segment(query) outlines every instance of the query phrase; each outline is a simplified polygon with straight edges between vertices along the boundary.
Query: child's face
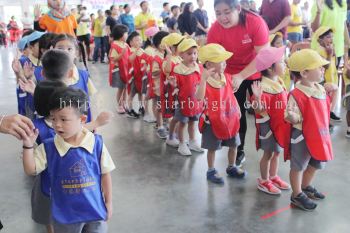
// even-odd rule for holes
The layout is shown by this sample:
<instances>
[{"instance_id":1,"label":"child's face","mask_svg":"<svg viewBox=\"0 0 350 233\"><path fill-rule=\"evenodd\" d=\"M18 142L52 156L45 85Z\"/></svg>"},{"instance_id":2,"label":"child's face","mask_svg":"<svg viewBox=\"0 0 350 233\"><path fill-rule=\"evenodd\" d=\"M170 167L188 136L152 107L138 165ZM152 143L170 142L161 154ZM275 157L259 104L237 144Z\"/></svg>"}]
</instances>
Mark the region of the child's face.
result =
<instances>
[{"instance_id":1,"label":"child's face","mask_svg":"<svg viewBox=\"0 0 350 233\"><path fill-rule=\"evenodd\" d=\"M76 58L77 54L76 48L74 44L75 43L73 43L69 40L64 40L57 42L55 46L55 49L58 49L63 50L69 53L73 61Z\"/></svg>"},{"instance_id":2,"label":"child's face","mask_svg":"<svg viewBox=\"0 0 350 233\"><path fill-rule=\"evenodd\" d=\"M142 41L141 36L137 36L133 38L130 43L131 47L136 48L141 48L142 44Z\"/></svg>"},{"instance_id":3,"label":"child's face","mask_svg":"<svg viewBox=\"0 0 350 233\"><path fill-rule=\"evenodd\" d=\"M68 140L76 135L77 135L77 133L81 132L83 124L85 123L86 117L85 115L80 115L78 114L76 109L71 107L66 107L64 108L55 110L50 112L51 117L52 121L52 125L56 133L63 138L63 139Z\"/></svg>"},{"instance_id":4,"label":"child's face","mask_svg":"<svg viewBox=\"0 0 350 233\"><path fill-rule=\"evenodd\" d=\"M32 47L32 45L29 46L32 56L34 56L36 58L40 57L39 56L39 43L35 43Z\"/></svg>"},{"instance_id":5,"label":"child's face","mask_svg":"<svg viewBox=\"0 0 350 233\"><path fill-rule=\"evenodd\" d=\"M325 36L321 39L318 40L320 45L324 47L328 47L329 45L333 44L333 33L329 33L329 34Z\"/></svg>"},{"instance_id":6,"label":"child's face","mask_svg":"<svg viewBox=\"0 0 350 233\"><path fill-rule=\"evenodd\" d=\"M302 71L301 73L302 79L303 79L308 82L316 82L318 83L323 81L324 72L324 68L322 67L321 67L311 70Z\"/></svg>"},{"instance_id":7,"label":"child's face","mask_svg":"<svg viewBox=\"0 0 350 233\"><path fill-rule=\"evenodd\" d=\"M282 47L283 45L283 41L282 37L278 36L277 37L272 46L278 48Z\"/></svg>"},{"instance_id":8,"label":"child's face","mask_svg":"<svg viewBox=\"0 0 350 233\"><path fill-rule=\"evenodd\" d=\"M225 62L215 63L211 62L207 62L207 68L209 69L214 68L215 73L220 74L224 73L224 72L226 68L226 62L224 61Z\"/></svg>"},{"instance_id":9,"label":"child's face","mask_svg":"<svg viewBox=\"0 0 350 233\"><path fill-rule=\"evenodd\" d=\"M273 68L274 75L281 77L284 75L285 71L285 64L282 58L280 61L274 64L274 70Z\"/></svg>"},{"instance_id":10,"label":"child's face","mask_svg":"<svg viewBox=\"0 0 350 233\"><path fill-rule=\"evenodd\" d=\"M197 47L193 47L191 48L186 51L181 53L181 58L183 59L183 63L187 65L193 64L197 62L198 55L198 51Z\"/></svg>"},{"instance_id":11,"label":"child's face","mask_svg":"<svg viewBox=\"0 0 350 233\"><path fill-rule=\"evenodd\" d=\"M128 32L125 32L123 36L120 40L126 42L126 41L128 37Z\"/></svg>"}]
</instances>

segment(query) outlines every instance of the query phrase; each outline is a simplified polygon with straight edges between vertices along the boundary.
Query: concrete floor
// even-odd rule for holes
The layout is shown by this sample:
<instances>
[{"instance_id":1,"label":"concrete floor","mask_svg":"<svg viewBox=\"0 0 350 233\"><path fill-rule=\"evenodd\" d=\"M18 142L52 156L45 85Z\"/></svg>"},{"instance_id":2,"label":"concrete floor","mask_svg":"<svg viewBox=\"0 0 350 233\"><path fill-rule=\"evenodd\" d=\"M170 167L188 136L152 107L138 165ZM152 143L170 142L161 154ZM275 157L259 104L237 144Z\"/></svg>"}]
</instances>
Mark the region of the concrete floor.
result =
<instances>
[{"instance_id":1,"label":"concrete floor","mask_svg":"<svg viewBox=\"0 0 350 233\"><path fill-rule=\"evenodd\" d=\"M99 130L117 166L116 170L112 173L113 181L114 215L109 222L109 232L130 233L212 233L281 232L342 233L350 232L349 218L350 214L349 188L350 178L350 141L345 138L346 125L344 121L336 126L332 135L335 160L329 163L324 171L320 172L315 180L316 187L327 194L327 199L319 202L317 210L311 213L289 208L290 191L284 192L280 197L271 196L257 191L256 180L258 176L258 161L262 153L255 152L255 132L253 117L249 116L249 125L246 149L247 159L245 166L249 174L246 180L233 180L225 177L225 186L219 186L208 184L205 177L207 166L205 154L197 154L187 158L178 155L176 150L168 147L156 136L153 126L142 121L129 119L124 116L115 115L111 123ZM3 233L38 233L45 232L43 227L36 224L31 220L30 197L32 179L24 174L20 157L22 143L9 136L0 135L0 218L4 226ZM15 95L15 78L10 67L14 51L1 49L0 54L0 113L16 113L17 105ZM106 110L114 111L114 90L107 86L107 64L89 65L93 80L99 92L93 99L95 112ZM227 160L226 155L227 149L217 152L216 168L224 175ZM280 162L280 176L288 180L289 163ZM345 109L338 109L345 120Z\"/></svg>"}]
</instances>

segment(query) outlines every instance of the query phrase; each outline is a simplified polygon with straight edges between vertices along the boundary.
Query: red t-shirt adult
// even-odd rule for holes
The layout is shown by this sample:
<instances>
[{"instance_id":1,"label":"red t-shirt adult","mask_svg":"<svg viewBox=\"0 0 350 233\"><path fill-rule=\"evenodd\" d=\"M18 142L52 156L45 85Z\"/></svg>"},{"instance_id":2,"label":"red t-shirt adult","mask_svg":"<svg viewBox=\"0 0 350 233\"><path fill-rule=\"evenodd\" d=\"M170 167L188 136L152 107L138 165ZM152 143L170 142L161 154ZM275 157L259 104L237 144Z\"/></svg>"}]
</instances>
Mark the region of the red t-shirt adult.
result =
<instances>
[{"instance_id":1,"label":"red t-shirt adult","mask_svg":"<svg viewBox=\"0 0 350 233\"><path fill-rule=\"evenodd\" d=\"M228 51L233 53L233 56L227 60L227 66L225 72L231 74L236 74L243 70L256 56L255 46L262 46L268 43L269 39L269 31L267 26L264 20L260 16L253 13L247 12L245 25L240 24L236 26L229 28L225 28L220 25L217 21L212 25L208 33L208 43L216 43L221 45ZM248 78L248 80L255 80L260 78L260 73L257 73Z\"/></svg>"}]
</instances>

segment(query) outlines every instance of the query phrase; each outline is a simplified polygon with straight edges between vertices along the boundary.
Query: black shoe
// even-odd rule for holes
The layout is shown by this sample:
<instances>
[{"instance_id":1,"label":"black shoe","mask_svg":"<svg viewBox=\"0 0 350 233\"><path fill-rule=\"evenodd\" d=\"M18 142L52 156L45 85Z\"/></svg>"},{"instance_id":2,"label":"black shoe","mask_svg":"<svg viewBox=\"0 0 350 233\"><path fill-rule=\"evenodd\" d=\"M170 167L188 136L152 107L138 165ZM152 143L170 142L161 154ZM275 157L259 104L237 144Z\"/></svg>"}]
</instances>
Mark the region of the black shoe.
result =
<instances>
[{"instance_id":1,"label":"black shoe","mask_svg":"<svg viewBox=\"0 0 350 233\"><path fill-rule=\"evenodd\" d=\"M307 211L311 211L317 208L317 204L312 201L306 194L302 192L295 197L291 196L291 203L295 206L303 210Z\"/></svg>"},{"instance_id":2,"label":"black shoe","mask_svg":"<svg viewBox=\"0 0 350 233\"><path fill-rule=\"evenodd\" d=\"M253 115L255 115L255 112L253 108L251 107L247 109L248 114Z\"/></svg>"},{"instance_id":3,"label":"black shoe","mask_svg":"<svg viewBox=\"0 0 350 233\"><path fill-rule=\"evenodd\" d=\"M237 153L236 161L236 165L237 167L241 167L242 165L245 161L245 152L243 150L239 150Z\"/></svg>"},{"instance_id":4,"label":"black shoe","mask_svg":"<svg viewBox=\"0 0 350 233\"><path fill-rule=\"evenodd\" d=\"M305 188L301 190L310 198L316 200L320 200L325 199L325 195L317 191L314 187L310 186L308 186Z\"/></svg>"},{"instance_id":5,"label":"black shoe","mask_svg":"<svg viewBox=\"0 0 350 233\"><path fill-rule=\"evenodd\" d=\"M101 61L101 63L105 63L105 61Z\"/></svg>"},{"instance_id":6,"label":"black shoe","mask_svg":"<svg viewBox=\"0 0 350 233\"><path fill-rule=\"evenodd\" d=\"M145 115L145 111L144 107L140 107L139 110L139 114L143 116Z\"/></svg>"},{"instance_id":7,"label":"black shoe","mask_svg":"<svg viewBox=\"0 0 350 233\"><path fill-rule=\"evenodd\" d=\"M338 122L341 122L342 119L340 117L336 116L334 112L331 112L330 115L331 120Z\"/></svg>"},{"instance_id":8,"label":"black shoe","mask_svg":"<svg viewBox=\"0 0 350 233\"><path fill-rule=\"evenodd\" d=\"M92 64L94 64L98 61L92 61Z\"/></svg>"},{"instance_id":9,"label":"black shoe","mask_svg":"<svg viewBox=\"0 0 350 233\"><path fill-rule=\"evenodd\" d=\"M347 131L345 136L346 138L350 138L350 131Z\"/></svg>"},{"instance_id":10,"label":"black shoe","mask_svg":"<svg viewBox=\"0 0 350 233\"><path fill-rule=\"evenodd\" d=\"M133 109L129 111L127 111L127 117L137 119L139 118L139 114L137 114Z\"/></svg>"}]
</instances>

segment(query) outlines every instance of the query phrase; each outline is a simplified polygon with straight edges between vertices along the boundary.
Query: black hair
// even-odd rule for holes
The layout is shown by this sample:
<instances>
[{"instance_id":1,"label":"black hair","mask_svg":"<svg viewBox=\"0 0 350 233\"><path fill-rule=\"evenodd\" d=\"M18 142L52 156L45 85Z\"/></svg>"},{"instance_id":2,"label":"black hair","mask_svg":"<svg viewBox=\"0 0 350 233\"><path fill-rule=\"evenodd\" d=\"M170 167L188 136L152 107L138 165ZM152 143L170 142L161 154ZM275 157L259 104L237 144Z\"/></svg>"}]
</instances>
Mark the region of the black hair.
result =
<instances>
[{"instance_id":1,"label":"black hair","mask_svg":"<svg viewBox=\"0 0 350 233\"><path fill-rule=\"evenodd\" d=\"M89 107L88 98L85 92L79 89L76 89L71 87L67 87L65 88L61 88L57 90L52 94L50 98L48 107L49 111L52 111L65 108L66 107L70 107L76 109L79 114L87 115L88 109Z\"/></svg>"},{"instance_id":2,"label":"black hair","mask_svg":"<svg viewBox=\"0 0 350 233\"><path fill-rule=\"evenodd\" d=\"M124 34L128 32L128 27L124 25L120 24L118 24L114 26L112 30L112 33L111 33L114 40L118 40L124 36Z\"/></svg>"},{"instance_id":3,"label":"black hair","mask_svg":"<svg viewBox=\"0 0 350 233\"><path fill-rule=\"evenodd\" d=\"M270 75L270 70L269 69L269 68L262 71L261 72L262 76L269 77ZM270 68L274 69L275 68L275 64L276 63L272 64Z\"/></svg>"},{"instance_id":4,"label":"black hair","mask_svg":"<svg viewBox=\"0 0 350 233\"><path fill-rule=\"evenodd\" d=\"M234 9L241 4L239 2L238 0L215 0L214 3L214 9L218 4L223 3L227 5L232 9ZM239 14L239 24L244 25L245 25L246 21L246 15L249 11L246 10L242 8L240 13Z\"/></svg>"},{"instance_id":5,"label":"black hair","mask_svg":"<svg viewBox=\"0 0 350 233\"><path fill-rule=\"evenodd\" d=\"M141 1L140 6L142 9L143 4L148 2L146 1Z\"/></svg>"},{"instance_id":6,"label":"black hair","mask_svg":"<svg viewBox=\"0 0 350 233\"><path fill-rule=\"evenodd\" d=\"M331 33L333 33L333 31L334 30L330 29L328 30L324 33L319 36L319 39L322 39Z\"/></svg>"},{"instance_id":7,"label":"black hair","mask_svg":"<svg viewBox=\"0 0 350 233\"><path fill-rule=\"evenodd\" d=\"M36 87L35 89L33 99L34 97L34 106L36 111L40 116L47 117L51 114L48 107L50 98L54 91L58 90L58 89L66 87L66 85L62 82L60 81L44 80L40 82L39 82Z\"/></svg>"},{"instance_id":8,"label":"black hair","mask_svg":"<svg viewBox=\"0 0 350 233\"><path fill-rule=\"evenodd\" d=\"M145 49L149 46L153 46L151 45L153 44L151 39L147 37L146 41L144 42L143 49Z\"/></svg>"},{"instance_id":9,"label":"black hair","mask_svg":"<svg viewBox=\"0 0 350 233\"><path fill-rule=\"evenodd\" d=\"M164 2L163 4L163 8L167 6L168 4L169 6L169 2Z\"/></svg>"},{"instance_id":10,"label":"black hair","mask_svg":"<svg viewBox=\"0 0 350 233\"><path fill-rule=\"evenodd\" d=\"M42 68L43 75L46 79L51 80L63 80L67 74L70 69L72 68L73 62L71 59L70 55L65 51L56 49L52 49L45 52L41 60L43 69Z\"/></svg>"},{"instance_id":11,"label":"black hair","mask_svg":"<svg viewBox=\"0 0 350 233\"><path fill-rule=\"evenodd\" d=\"M31 46L33 46L37 43L38 43L40 38L37 39L29 42L30 47Z\"/></svg>"},{"instance_id":12,"label":"black hair","mask_svg":"<svg viewBox=\"0 0 350 233\"><path fill-rule=\"evenodd\" d=\"M129 46L132 46L130 44L133 39L138 36L140 36L140 34L136 31L135 31L131 33L128 37L126 41Z\"/></svg>"},{"instance_id":13,"label":"black hair","mask_svg":"<svg viewBox=\"0 0 350 233\"><path fill-rule=\"evenodd\" d=\"M333 5L333 0L326 0L324 1L327 6L329 9L333 10L334 6ZM342 7L342 0L336 0L337 4L341 7Z\"/></svg>"},{"instance_id":14,"label":"black hair","mask_svg":"<svg viewBox=\"0 0 350 233\"><path fill-rule=\"evenodd\" d=\"M185 6L186 2L181 2L180 7L181 9Z\"/></svg>"},{"instance_id":15,"label":"black hair","mask_svg":"<svg viewBox=\"0 0 350 233\"><path fill-rule=\"evenodd\" d=\"M26 30L22 35L22 38L31 34L36 30L30 29Z\"/></svg>"},{"instance_id":16,"label":"black hair","mask_svg":"<svg viewBox=\"0 0 350 233\"><path fill-rule=\"evenodd\" d=\"M171 12L172 11L176 9L180 7L176 5L175 6L174 4L171 8Z\"/></svg>"},{"instance_id":17,"label":"black hair","mask_svg":"<svg viewBox=\"0 0 350 233\"><path fill-rule=\"evenodd\" d=\"M123 8L125 10L128 6L129 8L129 4L125 4Z\"/></svg>"},{"instance_id":18,"label":"black hair","mask_svg":"<svg viewBox=\"0 0 350 233\"><path fill-rule=\"evenodd\" d=\"M159 47L161 43L162 39L168 35L169 35L169 33L164 31L160 31L156 33L153 38L153 44L156 48L160 48Z\"/></svg>"},{"instance_id":19,"label":"black hair","mask_svg":"<svg viewBox=\"0 0 350 233\"><path fill-rule=\"evenodd\" d=\"M58 42L62 41L67 40L73 43L78 51L80 51L81 54L83 59L83 63L86 69L87 70L88 70L87 61L87 57L85 49L82 43L79 41L74 37L68 34L59 34L53 39L52 46L55 47Z\"/></svg>"},{"instance_id":20,"label":"black hair","mask_svg":"<svg viewBox=\"0 0 350 233\"><path fill-rule=\"evenodd\" d=\"M277 34L276 34L272 41L271 41L270 45L273 46L273 45L279 37L280 39L281 37L281 36Z\"/></svg>"},{"instance_id":21,"label":"black hair","mask_svg":"<svg viewBox=\"0 0 350 233\"><path fill-rule=\"evenodd\" d=\"M52 33L45 33L39 40L39 54L38 59L40 60L43 54L42 50L49 50L51 48L54 37L55 39L56 34Z\"/></svg>"},{"instance_id":22,"label":"black hair","mask_svg":"<svg viewBox=\"0 0 350 233\"><path fill-rule=\"evenodd\" d=\"M95 15L94 13L91 13L90 16L91 17Z\"/></svg>"},{"instance_id":23,"label":"black hair","mask_svg":"<svg viewBox=\"0 0 350 233\"><path fill-rule=\"evenodd\" d=\"M111 11L114 9L115 5L111 5L110 10Z\"/></svg>"},{"instance_id":24,"label":"black hair","mask_svg":"<svg viewBox=\"0 0 350 233\"><path fill-rule=\"evenodd\" d=\"M300 73L301 72L295 71L291 71L290 73L291 79L295 79L296 81L301 79L302 77Z\"/></svg>"},{"instance_id":25,"label":"black hair","mask_svg":"<svg viewBox=\"0 0 350 233\"><path fill-rule=\"evenodd\" d=\"M109 10L105 10L105 14L108 16L111 16L111 11Z\"/></svg>"}]
</instances>

